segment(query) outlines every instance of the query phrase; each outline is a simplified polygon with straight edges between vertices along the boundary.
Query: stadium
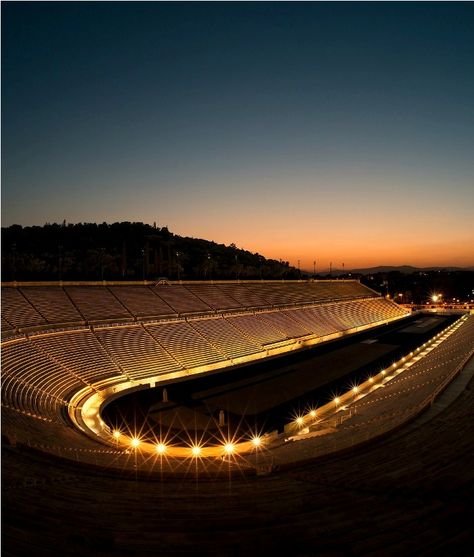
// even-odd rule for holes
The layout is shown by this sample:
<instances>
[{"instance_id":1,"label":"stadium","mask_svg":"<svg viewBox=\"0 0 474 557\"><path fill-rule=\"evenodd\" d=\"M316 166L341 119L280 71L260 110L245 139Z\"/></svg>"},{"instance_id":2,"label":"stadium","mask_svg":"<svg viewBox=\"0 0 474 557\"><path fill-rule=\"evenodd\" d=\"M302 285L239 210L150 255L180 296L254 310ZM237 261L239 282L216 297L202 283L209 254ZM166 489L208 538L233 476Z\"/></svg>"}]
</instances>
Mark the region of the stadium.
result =
<instances>
[{"instance_id":1,"label":"stadium","mask_svg":"<svg viewBox=\"0 0 474 557\"><path fill-rule=\"evenodd\" d=\"M277 547L297 555L455 554L470 535L468 508L472 508L472 366L474 319L466 312L412 313L355 280L162 282L152 283L5 283L2 287L2 399L3 497L9 511L3 526L5 556L34 551L38 555L77 555L214 554L219 555L264 554ZM146 408L145 418L135 408Z\"/></svg>"},{"instance_id":2,"label":"stadium","mask_svg":"<svg viewBox=\"0 0 474 557\"><path fill-rule=\"evenodd\" d=\"M474 110L474 8L470 2L51 2L22 2L2 1L1 383L2 481L2 554L6 557L473 557L474 467L474 226Z\"/></svg>"}]
</instances>

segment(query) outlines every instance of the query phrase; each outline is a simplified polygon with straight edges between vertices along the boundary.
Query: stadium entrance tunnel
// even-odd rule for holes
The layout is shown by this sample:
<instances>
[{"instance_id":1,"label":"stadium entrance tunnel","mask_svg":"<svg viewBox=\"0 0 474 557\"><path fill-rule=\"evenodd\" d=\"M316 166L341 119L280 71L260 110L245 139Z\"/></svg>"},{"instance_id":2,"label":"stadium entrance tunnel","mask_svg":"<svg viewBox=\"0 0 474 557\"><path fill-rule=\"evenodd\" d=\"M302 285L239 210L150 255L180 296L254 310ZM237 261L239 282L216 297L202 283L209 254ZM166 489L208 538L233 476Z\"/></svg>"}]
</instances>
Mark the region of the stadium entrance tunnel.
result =
<instances>
[{"instance_id":1,"label":"stadium entrance tunnel","mask_svg":"<svg viewBox=\"0 0 474 557\"><path fill-rule=\"evenodd\" d=\"M417 356L421 347L455 322L459 316L417 315L403 321L365 332L302 352L242 367L233 368L201 377L179 381L169 381L153 388L146 385L132 387L88 399L83 411L85 425L117 445L179 457L218 457L235 452L246 453L259 450L286 431L303 430L309 425L324 428L327 420L345 404L371 390L387 379L387 370L392 370L394 366L408 365L407 360Z\"/></svg>"}]
</instances>

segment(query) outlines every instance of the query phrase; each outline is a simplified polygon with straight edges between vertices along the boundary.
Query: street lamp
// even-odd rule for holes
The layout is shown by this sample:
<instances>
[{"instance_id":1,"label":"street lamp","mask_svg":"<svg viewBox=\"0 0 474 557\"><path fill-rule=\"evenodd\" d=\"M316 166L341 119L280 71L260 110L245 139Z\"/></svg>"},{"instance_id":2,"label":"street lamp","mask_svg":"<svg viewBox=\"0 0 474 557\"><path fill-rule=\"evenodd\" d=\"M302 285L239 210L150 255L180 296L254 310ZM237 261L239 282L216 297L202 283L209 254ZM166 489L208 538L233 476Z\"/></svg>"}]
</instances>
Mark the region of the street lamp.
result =
<instances>
[{"instance_id":1,"label":"street lamp","mask_svg":"<svg viewBox=\"0 0 474 557\"><path fill-rule=\"evenodd\" d=\"M177 265L178 282L179 280L180 282L180 270L179 255L180 255L178 251L176 251Z\"/></svg>"}]
</instances>

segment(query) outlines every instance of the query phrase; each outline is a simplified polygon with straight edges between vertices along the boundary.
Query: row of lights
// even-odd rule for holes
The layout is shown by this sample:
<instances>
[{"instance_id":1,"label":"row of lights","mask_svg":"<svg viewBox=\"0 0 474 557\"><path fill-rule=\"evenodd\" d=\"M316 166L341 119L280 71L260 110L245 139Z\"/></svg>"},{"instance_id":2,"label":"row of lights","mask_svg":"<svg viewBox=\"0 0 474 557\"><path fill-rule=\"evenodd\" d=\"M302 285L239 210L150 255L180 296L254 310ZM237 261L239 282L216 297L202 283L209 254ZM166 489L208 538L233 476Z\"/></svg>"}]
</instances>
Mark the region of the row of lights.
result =
<instances>
[{"instance_id":1,"label":"row of lights","mask_svg":"<svg viewBox=\"0 0 474 557\"><path fill-rule=\"evenodd\" d=\"M415 350L415 352L419 352L439 339L443 335L444 335L453 329L459 328L461 322L457 321L445 330L440 332L431 339ZM307 416L297 416L294 421L297 426L302 427L304 426L307 417L314 418L317 416L317 411L313 409L309 412ZM392 364L392 369L396 368L401 363L405 363L407 359L414 356L414 352L410 352L407 356L402 357L399 361ZM356 385L349 391L346 393L352 392L355 396L359 394L360 391L360 387ZM337 408L341 401L341 396L334 396L333 401ZM372 376L368 378L369 383L373 384L375 380ZM384 377L388 371L383 370L379 373ZM466 319L463 316L461 320Z\"/></svg>"},{"instance_id":2,"label":"row of lights","mask_svg":"<svg viewBox=\"0 0 474 557\"><path fill-rule=\"evenodd\" d=\"M237 447L234 443L228 442L222 445L223 454L231 455L235 452ZM169 446L162 442L155 444L155 450L160 455L165 455L172 446ZM202 447L198 445L194 445L189 448L190 456L196 458L202 455ZM135 436L130 439L130 445L133 449L137 449L141 445L142 441L141 439ZM256 449L262 445L262 438L258 436L254 436L251 440L252 445ZM123 434L118 430L113 431L113 437L118 441Z\"/></svg>"}]
</instances>

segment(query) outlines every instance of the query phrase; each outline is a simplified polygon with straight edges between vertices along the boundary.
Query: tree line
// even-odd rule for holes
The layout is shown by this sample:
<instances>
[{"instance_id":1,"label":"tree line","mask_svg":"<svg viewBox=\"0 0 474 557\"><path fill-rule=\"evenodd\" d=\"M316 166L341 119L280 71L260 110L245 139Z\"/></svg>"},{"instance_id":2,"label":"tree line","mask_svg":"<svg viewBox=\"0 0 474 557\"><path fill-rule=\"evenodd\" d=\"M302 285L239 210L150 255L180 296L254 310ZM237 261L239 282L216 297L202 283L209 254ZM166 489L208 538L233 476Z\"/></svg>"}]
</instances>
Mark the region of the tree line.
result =
<instances>
[{"instance_id":1,"label":"tree line","mask_svg":"<svg viewBox=\"0 0 474 557\"><path fill-rule=\"evenodd\" d=\"M167 227L160 227L139 222L93 223L47 223L43 226L26 226L14 225L2 228L2 281L81 280L158 280L162 278L173 280L262 279L295 279L300 277L298 269L290 266L288 261L268 259L259 254L240 249L234 243L228 246L207 240L180 236L169 231Z\"/></svg>"}]
</instances>

